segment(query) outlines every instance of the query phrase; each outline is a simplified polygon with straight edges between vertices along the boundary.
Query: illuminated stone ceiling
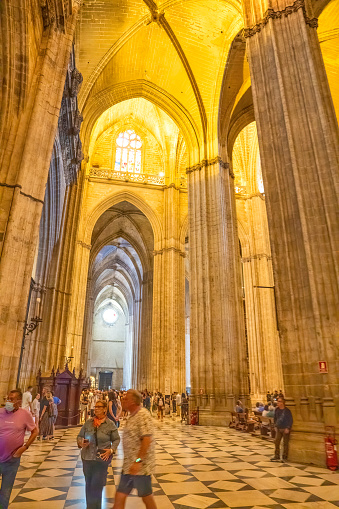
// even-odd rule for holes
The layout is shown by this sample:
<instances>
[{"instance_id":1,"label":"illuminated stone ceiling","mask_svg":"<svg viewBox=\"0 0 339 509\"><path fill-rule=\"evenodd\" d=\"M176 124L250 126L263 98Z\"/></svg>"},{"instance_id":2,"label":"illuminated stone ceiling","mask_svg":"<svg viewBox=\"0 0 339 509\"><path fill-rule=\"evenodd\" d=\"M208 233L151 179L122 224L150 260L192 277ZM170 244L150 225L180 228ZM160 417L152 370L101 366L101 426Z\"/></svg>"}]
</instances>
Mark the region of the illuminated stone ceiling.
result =
<instances>
[{"instance_id":1,"label":"illuminated stone ceiling","mask_svg":"<svg viewBox=\"0 0 339 509\"><path fill-rule=\"evenodd\" d=\"M242 27L241 2L235 1L207 0L169 1L156 4L151 0L117 0L88 0L82 7L76 40L78 67L84 78L79 100L84 116L85 136L90 136L90 132L98 117L110 107L125 99L145 96L147 89L148 98L155 103L163 101L176 105L178 117L187 115L189 125L201 145L216 134L220 89L230 43Z\"/></svg>"}]
</instances>

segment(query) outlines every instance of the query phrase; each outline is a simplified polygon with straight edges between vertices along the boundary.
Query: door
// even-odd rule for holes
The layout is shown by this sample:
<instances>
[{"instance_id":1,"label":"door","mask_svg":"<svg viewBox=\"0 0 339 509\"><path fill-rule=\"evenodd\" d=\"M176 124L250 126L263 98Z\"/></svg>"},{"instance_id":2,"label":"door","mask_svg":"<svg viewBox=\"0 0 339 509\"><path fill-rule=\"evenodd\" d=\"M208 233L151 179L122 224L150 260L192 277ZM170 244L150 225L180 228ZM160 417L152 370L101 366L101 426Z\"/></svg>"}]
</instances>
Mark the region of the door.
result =
<instances>
[{"instance_id":1,"label":"door","mask_svg":"<svg viewBox=\"0 0 339 509\"><path fill-rule=\"evenodd\" d=\"M110 372L106 371L104 372L99 372L99 390L108 390L111 388L112 384L112 380L113 372Z\"/></svg>"}]
</instances>

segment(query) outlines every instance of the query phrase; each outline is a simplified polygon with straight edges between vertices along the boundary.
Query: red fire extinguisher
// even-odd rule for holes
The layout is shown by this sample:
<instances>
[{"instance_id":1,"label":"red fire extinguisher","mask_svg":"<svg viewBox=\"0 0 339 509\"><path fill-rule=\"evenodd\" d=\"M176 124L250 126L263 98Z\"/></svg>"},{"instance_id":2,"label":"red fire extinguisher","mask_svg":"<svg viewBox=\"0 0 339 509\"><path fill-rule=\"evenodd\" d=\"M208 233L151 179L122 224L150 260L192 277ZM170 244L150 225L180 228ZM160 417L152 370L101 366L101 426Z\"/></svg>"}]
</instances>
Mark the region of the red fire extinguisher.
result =
<instances>
[{"instance_id":1,"label":"red fire extinguisher","mask_svg":"<svg viewBox=\"0 0 339 509\"><path fill-rule=\"evenodd\" d=\"M338 469L337 443L337 441L335 438L335 428L331 426L324 427L327 434L325 438L325 442L326 462L327 466L330 470L334 471Z\"/></svg>"}]
</instances>

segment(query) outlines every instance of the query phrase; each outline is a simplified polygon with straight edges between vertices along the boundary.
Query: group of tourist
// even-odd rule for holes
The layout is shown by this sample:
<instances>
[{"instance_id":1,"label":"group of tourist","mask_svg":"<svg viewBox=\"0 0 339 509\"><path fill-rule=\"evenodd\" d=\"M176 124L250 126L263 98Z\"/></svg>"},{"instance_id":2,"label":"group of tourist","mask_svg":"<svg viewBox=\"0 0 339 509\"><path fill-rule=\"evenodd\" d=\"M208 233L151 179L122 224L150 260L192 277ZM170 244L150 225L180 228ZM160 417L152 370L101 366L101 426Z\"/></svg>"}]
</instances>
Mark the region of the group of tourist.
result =
<instances>
[{"instance_id":1,"label":"group of tourist","mask_svg":"<svg viewBox=\"0 0 339 509\"><path fill-rule=\"evenodd\" d=\"M112 390L108 394L108 403L104 393L95 401L94 414L83 425L77 437L78 446L81 450L81 454L86 485L86 493L87 509L100 509L103 489L106 483L108 467L112 460L120 441L118 430L113 419L109 417L110 409L116 400L121 400L121 410L130 414L124 428L123 439L124 458L122 472L119 485L116 491L114 509L123 509L128 495L135 488L148 509L157 509L152 492L151 476L154 472L155 464L153 432L150 412L144 405L145 398L138 391L130 390L121 395Z\"/></svg>"},{"instance_id":2,"label":"group of tourist","mask_svg":"<svg viewBox=\"0 0 339 509\"><path fill-rule=\"evenodd\" d=\"M107 417L114 422L117 428L119 428L121 417L125 417L126 413L122 410L121 399L126 392L113 390L105 391L90 389L83 389L80 398L80 409L81 423L86 422L88 417L93 417L95 412L95 406L98 401L105 401L107 404Z\"/></svg>"},{"instance_id":3,"label":"group of tourist","mask_svg":"<svg viewBox=\"0 0 339 509\"><path fill-rule=\"evenodd\" d=\"M154 443L151 410L156 405L158 417L162 421L164 405L171 405L173 414L188 401L186 395L175 393L165 398L161 392L150 393L145 390L143 394L131 389L126 392L112 391L106 392L86 389L82 392L80 400L81 406L86 406L85 418L77 438L77 443L81 453L86 484L86 497L87 509L101 509L102 491L106 483L108 468L118 447L120 440L118 429L121 415L129 415L123 430L123 445L124 457L121 477L116 492L113 509L123 509L128 495L135 489L148 509L157 509L152 492L151 478L155 467ZM0 509L7 509L11 493L22 454L26 451L38 436L48 439L53 437L57 407L61 402L47 387L43 389L41 400L36 396L33 401L32 394L33 387L29 387L24 394L18 389L11 390L7 397L4 408L0 408L0 473L2 477L0 492ZM283 440L282 462L287 461L290 434L293 422L292 413L285 405L284 396L280 395L277 399L274 414L274 421L276 429L275 454L271 461L280 461L280 445ZM238 400L237 407L242 408L242 403ZM25 443L25 434L31 434ZM34 405L34 401L39 402L40 406Z\"/></svg>"},{"instance_id":4,"label":"group of tourist","mask_svg":"<svg viewBox=\"0 0 339 509\"><path fill-rule=\"evenodd\" d=\"M29 386L26 391L22 395L22 401L21 408L28 411L32 416L34 421L39 427L39 434L37 439L50 440L54 440L54 433L55 425L58 415L58 405L60 405L61 401L58 397L54 395L50 388L46 387L42 390L42 394L38 393L37 392L33 400L33 387Z\"/></svg>"},{"instance_id":5,"label":"group of tourist","mask_svg":"<svg viewBox=\"0 0 339 509\"><path fill-rule=\"evenodd\" d=\"M281 390L273 393L267 392L267 404L257 402L253 410L254 416L258 416L273 418L276 432L275 439L275 454L271 461L281 461L285 462L287 460L290 435L293 422L293 417L291 411L286 407L284 395ZM236 404L235 411L237 414L242 413L250 414L248 408L244 408L242 401L238 400ZM282 459L280 459L280 445L282 440L283 442L283 452Z\"/></svg>"}]
</instances>

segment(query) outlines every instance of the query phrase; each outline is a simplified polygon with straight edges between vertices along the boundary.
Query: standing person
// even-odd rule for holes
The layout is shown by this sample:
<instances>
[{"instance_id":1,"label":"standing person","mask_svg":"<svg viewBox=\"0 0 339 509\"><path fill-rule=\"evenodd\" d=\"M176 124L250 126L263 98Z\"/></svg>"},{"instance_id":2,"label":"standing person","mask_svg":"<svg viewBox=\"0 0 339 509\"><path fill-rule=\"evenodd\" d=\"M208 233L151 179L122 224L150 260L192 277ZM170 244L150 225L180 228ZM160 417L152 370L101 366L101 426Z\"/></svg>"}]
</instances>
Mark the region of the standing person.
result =
<instances>
[{"instance_id":1,"label":"standing person","mask_svg":"<svg viewBox=\"0 0 339 509\"><path fill-rule=\"evenodd\" d=\"M58 407L61 403L61 399L56 396L55 396L53 391L51 391L51 395L53 399L53 420L53 434L52 438L54 438L55 426L58 415Z\"/></svg>"},{"instance_id":2,"label":"standing person","mask_svg":"<svg viewBox=\"0 0 339 509\"><path fill-rule=\"evenodd\" d=\"M182 393L181 396L181 423L183 420L187 420L185 421L188 422L188 398L187 398L185 393Z\"/></svg>"},{"instance_id":3,"label":"standing person","mask_svg":"<svg viewBox=\"0 0 339 509\"><path fill-rule=\"evenodd\" d=\"M158 395L157 402L158 420L164 421L163 420L164 410L164 399L162 393L159 393Z\"/></svg>"},{"instance_id":4,"label":"standing person","mask_svg":"<svg viewBox=\"0 0 339 509\"><path fill-rule=\"evenodd\" d=\"M10 497L19 465L21 456L29 447L33 442L38 434L38 430L31 413L19 407L22 401L22 394L20 390L11 390L8 395L5 407L0 409L0 473L2 477L2 481L0 491L0 509L7 509L9 504ZM25 445L24 439L26 430L32 433Z\"/></svg>"},{"instance_id":5,"label":"standing person","mask_svg":"<svg viewBox=\"0 0 339 509\"><path fill-rule=\"evenodd\" d=\"M120 439L117 428L113 422L107 418L107 401L98 400L94 408L95 416L87 420L82 427L77 438L78 447L81 448L81 454L86 485L86 497L87 509L101 509L102 505L102 492L107 480L107 471L112 459L114 453L119 445Z\"/></svg>"},{"instance_id":6,"label":"standing person","mask_svg":"<svg viewBox=\"0 0 339 509\"><path fill-rule=\"evenodd\" d=\"M173 414L176 414L176 393L175 391L172 395L172 410Z\"/></svg>"},{"instance_id":7,"label":"standing person","mask_svg":"<svg viewBox=\"0 0 339 509\"><path fill-rule=\"evenodd\" d=\"M43 399L41 403L41 410L40 421L39 434L42 439L51 440L53 436L53 413L54 415L53 408L54 402L50 391L48 391Z\"/></svg>"},{"instance_id":8,"label":"standing person","mask_svg":"<svg viewBox=\"0 0 339 509\"><path fill-rule=\"evenodd\" d=\"M92 397L91 397L89 406L90 412L90 417L94 417L94 413L95 405L98 399L97 391L94 391Z\"/></svg>"},{"instance_id":9,"label":"standing person","mask_svg":"<svg viewBox=\"0 0 339 509\"><path fill-rule=\"evenodd\" d=\"M111 391L108 396L109 399L107 416L109 419L113 421L117 428L119 428L120 424L121 405L117 397L117 395L115 391Z\"/></svg>"},{"instance_id":10,"label":"standing person","mask_svg":"<svg viewBox=\"0 0 339 509\"><path fill-rule=\"evenodd\" d=\"M287 461L288 457L288 453L290 434L293 423L293 417L291 411L285 405L285 398L279 397L277 401L277 407L274 414L274 423L276 428L275 449L275 454L271 461L280 461L280 443L283 438L283 451L282 462Z\"/></svg>"},{"instance_id":11,"label":"standing person","mask_svg":"<svg viewBox=\"0 0 339 509\"><path fill-rule=\"evenodd\" d=\"M147 391L146 393L145 400L144 399L145 403L144 405L146 409L150 412L151 410L151 400L150 395Z\"/></svg>"},{"instance_id":12,"label":"standing person","mask_svg":"<svg viewBox=\"0 0 339 509\"><path fill-rule=\"evenodd\" d=\"M180 416L180 410L181 400L181 396L179 392L178 392L176 396L176 406L177 416Z\"/></svg>"},{"instance_id":13,"label":"standing person","mask_svg":"<svg viewBox=\"0 0 339 509\"><path fill-rule=\"evenodd\" d=\"M153 434L152 419L148 411L142 407L142 396L137 390L129 390L122 401L122 408L130 413L124 429L123 440L124 460L120 482L115 495L115 501L113 509L124 509L127 497L131 492L134 487L137 490L138 496L141 497L147 509L156 509L156 506L152 491L151 477L155 469L155 448Z\"/></svg>"},{"instance_id":14,"label":"standing person","mask_svg":"<svg viewBox=\"0 0 339 509\"><path fill-rule=\"evenodd\" d=\"M83 389L82 393L80 397L81 411L81 420L82 422L86 422L88 413L88 405L89 401L88 396L86 389Z\"/></svg>"},{"instance_id":15,"label":"standing person","mask_svg":"<svg viewBox=\"0 0 339 509\"><path fill-rule=\"evenodd\" d=\"M32 403L32 412L35 423L37 424L39 423L40 405L40 395L41 394L37 393Z\"/></svg>"},{"instance_id":16,"label":"standing person","mask_svg":"<svg viewBox=\"0 0 339 509\"><path fill-rule=\"evenodd\" d=\"M22 398L22 408L30 412L31 413L33 413L32 408L32 395L33 387L31 386L30 385L27 389L27 391L23 393Z\"/></svg>"}]
</instances>

